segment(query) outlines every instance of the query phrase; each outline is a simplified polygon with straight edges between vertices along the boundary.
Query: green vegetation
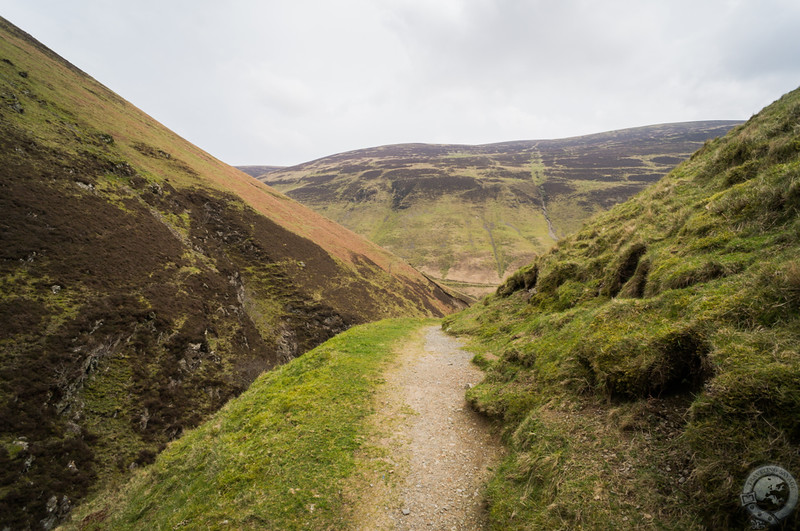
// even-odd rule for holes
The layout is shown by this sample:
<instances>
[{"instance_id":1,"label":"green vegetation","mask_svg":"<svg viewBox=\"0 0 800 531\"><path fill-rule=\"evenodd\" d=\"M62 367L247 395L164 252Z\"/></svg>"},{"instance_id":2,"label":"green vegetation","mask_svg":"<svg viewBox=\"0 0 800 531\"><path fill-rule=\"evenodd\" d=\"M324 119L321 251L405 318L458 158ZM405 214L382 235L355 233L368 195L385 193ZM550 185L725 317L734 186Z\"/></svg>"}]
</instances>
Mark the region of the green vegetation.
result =
<instances>
[{"instance_id":1,"label":"green vegetation","mask_svg":"<svg viewBox=\"0 0 800 531\"><path fill-rule=\"evenodd\" d=\"M347 527L344 482L358 467L353 454L364 447L370 429L365 419L373 410L372 398L387 362L392 359L394 344L428 322L416 319L388 320L352 328L293 361L259 377L244 394L229 403L205 423L169 445L150 466L141 471L118 492L102 492L73 515L72 525L84 529L171 529L184 526L193 529L323 529Z\"/></svg>"},{"instance_id":2,"label":"green vegetation","mask_svg":"<svg viewBox=\"0 0 800 531\"><path fill-rule=\"evenodd\" d=\"M490 512L497 529L654 528L676 529L745 527L748 517L739 504L739 494L750 470L765 463L777 463L800 474L800 124L800 89L785 96L722 139L713 140L659 182L628 201L599 216L530 265L516 272L482 303L445 320L444 327L452 333L469 335L480 362L489 368L485 381L467 393L474 407L502 421L511 453L490 485ZM787 526L798 526L797 516Z\"/></svg>"},{"instance_id":3,"label":"green vegetation","mask_svg":"<svg viewBox=\"0 0 800 531\"><path fill-rule=\"evenodd\" d=\"M317 211L406 259L410 264L443 283L476 296L491 292L507 274L545 252L561 237L575 231L590 216L624 200L661 177L702 145L702 140L726 133L734 122L699 122L645 127L562 140L511 142L478 146L413 144L385 146L339 154L293 167L263 173L259 178Z\"/></svg>"}]
</instances>

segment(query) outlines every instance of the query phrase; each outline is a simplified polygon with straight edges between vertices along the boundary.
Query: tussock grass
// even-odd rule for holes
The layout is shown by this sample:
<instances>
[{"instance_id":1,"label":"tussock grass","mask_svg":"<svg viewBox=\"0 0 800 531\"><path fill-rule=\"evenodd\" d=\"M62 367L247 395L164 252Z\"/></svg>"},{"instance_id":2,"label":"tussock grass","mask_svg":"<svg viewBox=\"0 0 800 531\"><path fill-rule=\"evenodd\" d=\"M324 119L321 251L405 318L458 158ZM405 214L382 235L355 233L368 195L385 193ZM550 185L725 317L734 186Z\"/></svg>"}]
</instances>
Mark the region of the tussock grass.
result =
<instances>
[{"instance_id":1,"label":"tussock grass","mask_svg":"<svg viewBox=\"0 0 800 531\"><path fill-rule=\"evenodd\" d=\"M151 465L137 473L129 483L116 492L103 492L77 512L68 528L95 529L170 529L184 527L194 529L323 529L344 527L343 481L357 469L353 453L364 445L368 429L364 419L373 411L372 396L381 379L381 371L392 357L394 343L429 321L415 319L384 321L352 328L288 364L260 376L244 394L229 403L205 423L169 445Z\"/></svg>"},{"instance_id":2,"label":"tussock grass","mask_svg":"<svg viewBox=\"0 0 800 531\"><path fill-rule=\"evenodd\" d=\"M675 529L744 527L748 519L737 498L749 471L764 463L777 463L800 474L800 208L800 90L791 92L725 137L711 142L660 182L587 224L581 231L512 276L482 303L444 321L444 327L453 333L469 335L481 361L490 368L484 382L467 392L473 407L503 420L511 454L492 482L490 506L496 528L656 528Z\"/></svg>"}]
</instances>

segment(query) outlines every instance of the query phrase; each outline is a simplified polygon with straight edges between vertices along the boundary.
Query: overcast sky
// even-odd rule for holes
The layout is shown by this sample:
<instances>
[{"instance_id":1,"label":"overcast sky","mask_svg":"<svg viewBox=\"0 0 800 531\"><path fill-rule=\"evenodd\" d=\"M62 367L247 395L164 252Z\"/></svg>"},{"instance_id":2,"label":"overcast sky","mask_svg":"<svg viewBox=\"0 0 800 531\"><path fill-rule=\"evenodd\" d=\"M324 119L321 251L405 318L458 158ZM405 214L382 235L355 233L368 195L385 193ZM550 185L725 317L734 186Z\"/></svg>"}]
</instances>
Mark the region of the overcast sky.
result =
<instances>
[{"instance_id":1,"label":"overcast sky","mask_svg":"<svg viewBox=\"0 0 800 531\"><path fill-rule=\"evenodd\" d=\"M173 130L227 163L289 165L352 149L402 142L464 143L473 144L525 139L557 138L657 123L712 119L745 119L800 84L800 0L305 0L0 0L0 14Z\"/></svg>"}]
</instances>

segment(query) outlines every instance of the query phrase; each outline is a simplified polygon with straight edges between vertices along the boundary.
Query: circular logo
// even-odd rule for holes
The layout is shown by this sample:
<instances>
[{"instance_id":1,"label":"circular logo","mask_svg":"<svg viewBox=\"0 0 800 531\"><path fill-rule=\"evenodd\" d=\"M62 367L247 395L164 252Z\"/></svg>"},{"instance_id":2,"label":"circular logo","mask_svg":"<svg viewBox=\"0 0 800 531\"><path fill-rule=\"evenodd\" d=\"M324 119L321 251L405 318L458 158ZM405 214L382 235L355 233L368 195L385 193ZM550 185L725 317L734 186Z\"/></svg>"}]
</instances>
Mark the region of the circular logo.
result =
<instances>
[{"instance_id":1,"label":"circular logo","mask_svg":"<svg viewBox=\"0 0 800 531\"><path fill-rule=\"evenodd\" d=\"M741 496L741 503L751 515L754 528L763 528L768 525L774 527L791 514L798 502L798 487L794 477L787 471L779 466L767 465L755 469L746 479Z\"/></svg>"}]
</instances>

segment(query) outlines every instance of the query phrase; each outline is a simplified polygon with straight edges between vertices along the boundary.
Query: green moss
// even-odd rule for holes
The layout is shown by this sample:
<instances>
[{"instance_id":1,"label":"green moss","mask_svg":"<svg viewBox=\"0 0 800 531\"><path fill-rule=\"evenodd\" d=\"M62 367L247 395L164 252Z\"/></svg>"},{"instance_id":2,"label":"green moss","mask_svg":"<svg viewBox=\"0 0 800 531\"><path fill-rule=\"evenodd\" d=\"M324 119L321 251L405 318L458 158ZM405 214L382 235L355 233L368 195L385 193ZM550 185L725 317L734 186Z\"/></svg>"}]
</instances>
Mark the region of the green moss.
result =
<instances>
[{"instance_id":1,"label":"green moss","mask_svg":"<svg viewBox=\"0 0 800 531\"><path fill-rule=\"evenodd\" d=\"M643 242L635 242L631 244L620 253L608 276L604 279L601 293L607 296L615 296L621 291L623 286L632 278L637 271L641 257L645 254L647 247Z\"/></svg>"}]
</instances>

